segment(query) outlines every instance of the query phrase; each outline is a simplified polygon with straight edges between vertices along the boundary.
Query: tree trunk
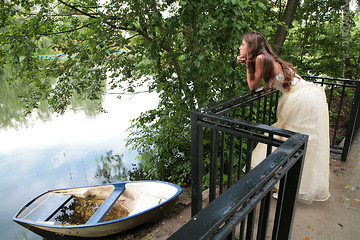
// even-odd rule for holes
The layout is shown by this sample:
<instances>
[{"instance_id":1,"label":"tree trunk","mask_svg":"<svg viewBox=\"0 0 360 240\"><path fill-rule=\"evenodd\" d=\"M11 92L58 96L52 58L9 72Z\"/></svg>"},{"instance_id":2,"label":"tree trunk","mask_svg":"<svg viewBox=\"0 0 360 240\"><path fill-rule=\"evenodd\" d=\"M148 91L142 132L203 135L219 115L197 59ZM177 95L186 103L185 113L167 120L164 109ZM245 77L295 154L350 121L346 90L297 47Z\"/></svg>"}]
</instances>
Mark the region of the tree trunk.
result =
<instances>
[{"instance_id":1,"label":"tree trunk","mask_svg":"<svg viewBox=\"0 0 360 240\"><path fill-rule=\"evenodd\" d=\"M343 43L342 43L344 51L344 77L349 79L353 78L352 77L349 53L348 46L349 48L349 30L350 10L350 0L346 0L346 2L343 9L343 20L342 31Z\"/></svg>"},{"instance_id":2,"label":"tree trunk","mask_svg":"<svg viewBox=\"0 0 360 240\"><path fill-rule=\"evenodd\" d=\"M359 52L358 62L357 65L358 63L357 67L356 74L356 79L358 79L359 81L360 77L360 49L359 47Z\"/></svg>"},{"instance_id":3,"label":"tree trunk","mask_svg":"<svg viewBox=\"0 0 360 240\"><path fill-rule=\"evenodd\" d=\"M274 43L274 50L279 56L281 53L282 47L286 38L287 32L287 28L289 28L290 27L294 17L296 9L299 3L299 0L288 0L285 11L281 17L280 21L284 23L286 25L283 25L279 26L275 34Z\"/></svg>"}]
</instances>

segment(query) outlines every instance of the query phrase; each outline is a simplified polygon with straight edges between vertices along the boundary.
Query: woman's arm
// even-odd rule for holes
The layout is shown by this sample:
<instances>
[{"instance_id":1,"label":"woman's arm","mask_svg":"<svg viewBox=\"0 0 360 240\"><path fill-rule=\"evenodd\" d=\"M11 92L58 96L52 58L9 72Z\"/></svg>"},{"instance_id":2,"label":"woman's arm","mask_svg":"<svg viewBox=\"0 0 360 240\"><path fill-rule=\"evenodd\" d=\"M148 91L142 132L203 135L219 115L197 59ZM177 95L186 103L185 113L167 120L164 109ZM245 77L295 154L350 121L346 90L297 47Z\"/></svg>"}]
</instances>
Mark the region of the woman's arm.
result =
<instances>
[{"instance_id":1,"label":"woman's arm","mask_svg":"<svg viewBox=\"0 0 360 240\"><path fill-rule=\"evenodd\" d=\"M250 75L248 67L247 68L247 82L250 89L251 90L255 90L258 88L259 88L261 81L263 77L264 71L264 55L262 54L258 56L257 56L255 60L255 68L254 79L252 80L250 79Z\"/></svg>"}]
</instances>

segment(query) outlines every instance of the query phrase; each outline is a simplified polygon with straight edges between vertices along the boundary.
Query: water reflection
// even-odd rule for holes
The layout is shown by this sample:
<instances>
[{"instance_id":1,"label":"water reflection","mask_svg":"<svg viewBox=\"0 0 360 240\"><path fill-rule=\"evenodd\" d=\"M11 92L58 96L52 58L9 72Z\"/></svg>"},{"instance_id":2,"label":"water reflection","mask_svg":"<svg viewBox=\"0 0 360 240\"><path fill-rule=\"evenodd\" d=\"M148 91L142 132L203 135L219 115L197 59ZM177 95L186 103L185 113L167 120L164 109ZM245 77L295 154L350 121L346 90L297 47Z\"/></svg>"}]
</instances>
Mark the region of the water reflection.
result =
<instances>
[{"instance_id":1,"label":"water reflection","mask_svg":"<svg viewBox=\"0 0 360 240\"><path fill-rule=\"evenodd\" d=\"M97 201L92 198L95 198L90 196L85 199L79 199L73 198L70 203L70 204L62 207L58 216L55 217L55 224L59 223L63 225L76 225L85 224L101 205L102 204L104 200L100 201Z\"/></svg>"},{"instance_id":2,"label":"water reflection","mask_svg":"<svg viewBox=\"0 0 360 240\"><path fill-rule=\"evenodd\" d=\"M11 74L11 70L5 68L2 76L0 73L0 128L3 129L18 128L31 125L36 121L42 120L43 121L47 121L51 119L52 115L49 108L47 104L43 103L38 106L30 116L25 116L21 105L19 104L20 100L19 94L24 91L23 89L19 89L12 85L7 84L4 79L5 79L7 74ZM88 116L94 116L102 111L100 106L103 100L104 99L94 100L85 100L79 101L75 93L71 100L70 106L72 111L81 111Z\"/></svg>"},{"instance_id":3,"label":"water reflection","mask_svg":"<svg viewBox=\"0 0 360 240\"><path fill-rule=\"evenodd\" d=\"M18 104L17 90L7 84L3 79L0 74L0 128L4 129L5 128L17 128L27 123L27 119L22 111L21 105ZM49 118L49 109L42 105L41 105L37 112L40 117L45 120Z\"/></svg>"},{"instance_id":4,"label":"water reflection","mask_svg":"<svg viewBox=\"0 0 360 240\"><path fill-rule=\"evenodd\" d=\"M102 155L100 159L96 159L97 165L96 173L95 174L95 178L105 184L106 183L110 183L118 181L124 181L128 180L127 171L127 170L124 165L122 159L123 156L119 154L114 153L113 150L109 150L105 155Z\"/></svg>"},{"instance_id":5,"label":"water reflection","mask_svg":"<svg viewBox=\"0 0 360 240\"><path fill-rule=\"evenodd\" d=\"M90 117L83 112L70 112L62 116L50 116L48 121L32 121L28 127L24 127L5 129L0 129L0 181L0 192L3 197L0 203L0 223L2 227L2 234L1 239L31 239L38 240L42 238L13 222L12 218L23 205L34 197L50 189L54 189L99 184L105 181L117 180L121 175L124 168L128 169L132 165L137 154L128 150L124 146L124 140L127 134L126 130L130 125L130 120L137 117L140 112L156 107L159 98L154 94L139 94L134 96L128 96L120 100L114 95L105 96L103 107L108 112ZM104 165L110 158L112 161L110 169Z\"/></svg>"},{"instance_id":6,"label":"water reflection","mask_svg":"<svg viewBox=\"0 0 360 240\"><path fill-rule=\"evenodd\" d=\"M61 208L59 213L55 217L54 215L55 224L70 225L78 225L85 224L91 217L101 205L105 201L103 200L97 199L95 195L89 195L84 199L74 198L67 204ZM129 212L123 207L119 204L112 207L101 222L105 222L123 218L129 215Z\"/></svg>"}]
</instances>

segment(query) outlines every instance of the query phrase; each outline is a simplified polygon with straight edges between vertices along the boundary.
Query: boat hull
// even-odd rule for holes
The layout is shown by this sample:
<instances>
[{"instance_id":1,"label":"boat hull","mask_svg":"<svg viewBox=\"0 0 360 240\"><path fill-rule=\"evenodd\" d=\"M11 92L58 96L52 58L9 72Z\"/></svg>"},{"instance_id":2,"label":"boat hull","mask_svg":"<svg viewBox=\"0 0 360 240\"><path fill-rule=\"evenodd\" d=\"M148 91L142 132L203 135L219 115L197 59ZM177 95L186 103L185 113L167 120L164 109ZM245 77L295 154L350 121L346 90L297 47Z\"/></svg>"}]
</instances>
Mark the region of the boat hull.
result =
<instances>
[{"instance_id":1,"label":"boat hull","mask_svg":"<svg viewBox=\"0 0 360 240\"><path fill-rule=\"evenodd\" d=\"M50 220L46 221L36 221L28 219L30 214L25 212L27 207L31 206L32 202L36 202L43 194L39 196L29 203L15 216L13 220L23 226L36 233L36 228L40 231L51 232L58 235L89 238L106 236L116 234L130 229L145 223L153 221L157 218L160 218L173 207L178 197L182 190L179 186L165 182L155 181L140 181L134 182L124 183L125 187L125 191L120 196L117 201L125 202L124 198L121 198L122 195L130 195L133 201L128 208L131 210L129 216L123 218L102 222L98 221L92 222L90 219L86 224L72 225L66 225L54 224ZM74 188L69 190L75 191L78 189L82 190L87 188ZM157 205L155 197L162 198ZM155 201L155 204L150 203Z\"/></svg>"}]
</instances>

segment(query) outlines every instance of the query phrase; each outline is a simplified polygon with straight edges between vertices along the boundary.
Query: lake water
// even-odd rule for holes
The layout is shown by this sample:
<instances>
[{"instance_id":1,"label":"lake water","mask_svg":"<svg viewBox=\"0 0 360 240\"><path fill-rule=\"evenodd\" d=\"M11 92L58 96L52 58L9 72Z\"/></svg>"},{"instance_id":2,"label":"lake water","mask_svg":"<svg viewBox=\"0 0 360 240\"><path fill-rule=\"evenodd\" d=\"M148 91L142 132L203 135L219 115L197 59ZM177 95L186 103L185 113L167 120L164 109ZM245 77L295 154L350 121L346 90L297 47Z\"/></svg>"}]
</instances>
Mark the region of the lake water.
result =
<instances>
[{"instance_id":1,"label":"lake water","mask_svg":"<svg viewBox=\"0 0 360 240\"><path fill-rule=\"evenodd\" d=\"M132 163L136 163L136 153L126 149L124 139L128 136L126 131L130 124L130 120L135 118L143 111L157 107L158 99L156 93L143 93L135 95L124 96L120 100L114 95L106 95L103 105L106 112L93 117L87 116L83 113L76 113L70 112L58 117L54 116L50 121L36 121L27 128L0 130L0 190L1 194L0 209L0 239L8 240L15 239L42 239L41 237L31 232L12 221L15 214L29 201L41 193L51 189L101 184L100 180L94 177L97 167L97 160L107 152L111 150L117 154L122 154L125 166L130 167Z\"/></svg>"}]
</instances>

